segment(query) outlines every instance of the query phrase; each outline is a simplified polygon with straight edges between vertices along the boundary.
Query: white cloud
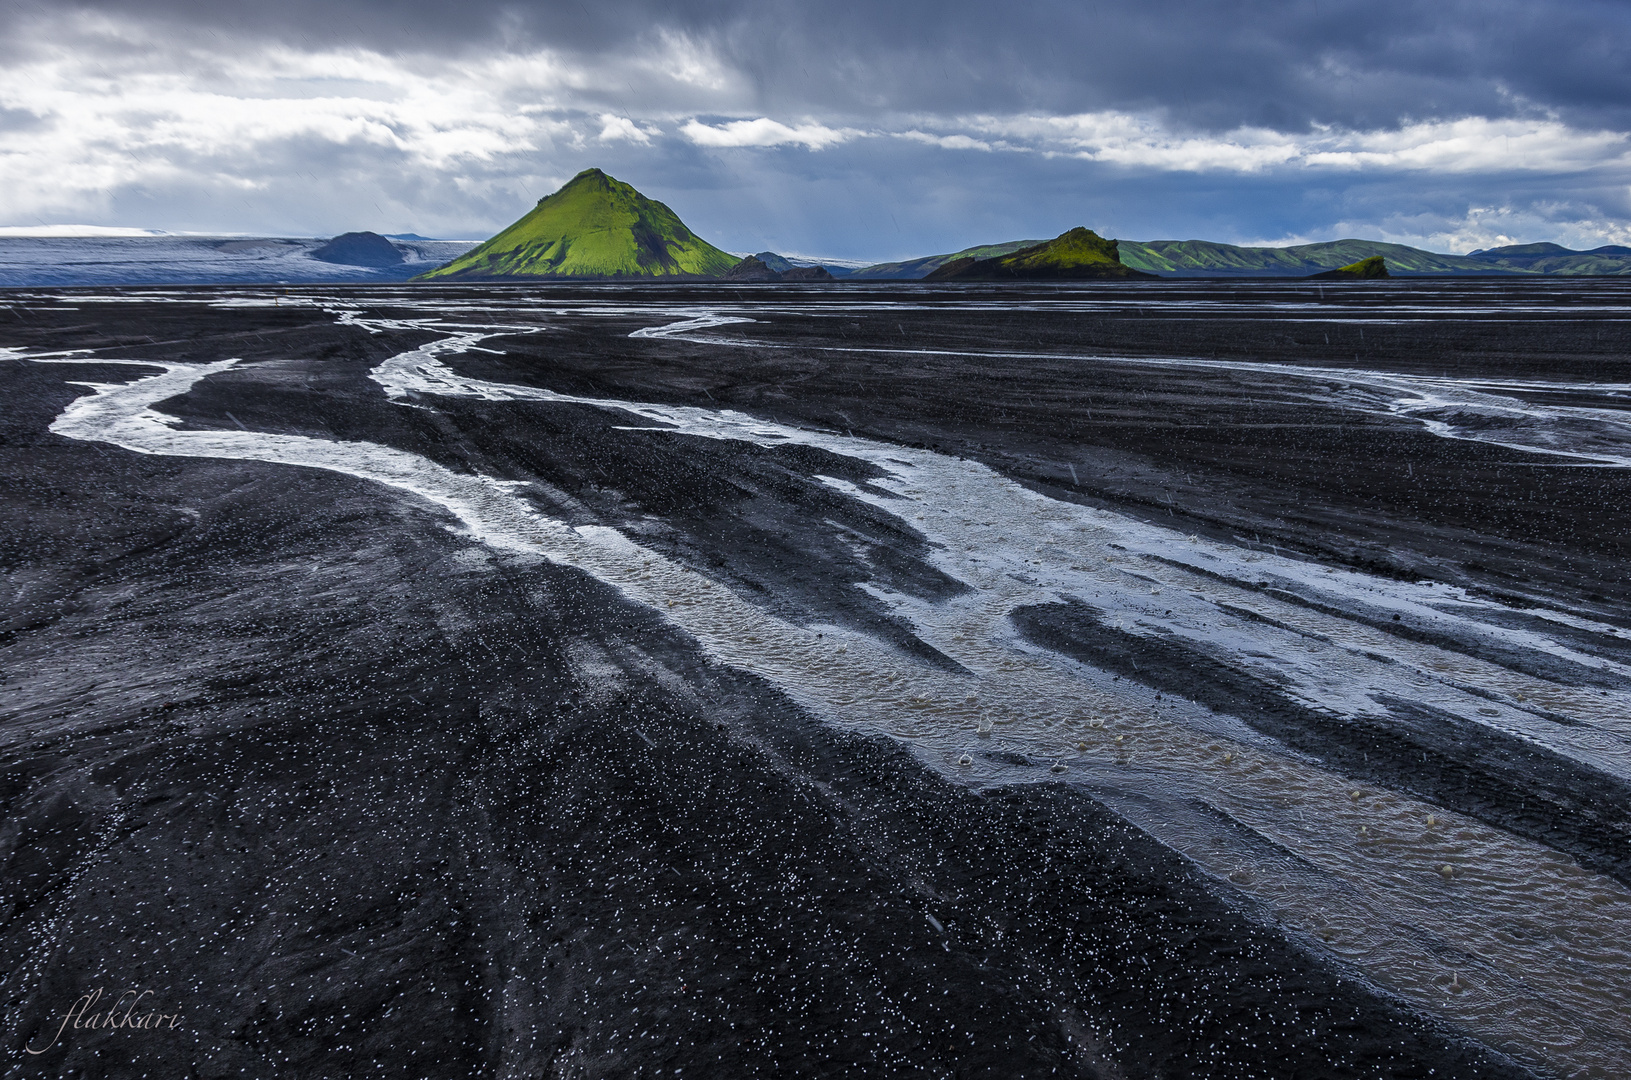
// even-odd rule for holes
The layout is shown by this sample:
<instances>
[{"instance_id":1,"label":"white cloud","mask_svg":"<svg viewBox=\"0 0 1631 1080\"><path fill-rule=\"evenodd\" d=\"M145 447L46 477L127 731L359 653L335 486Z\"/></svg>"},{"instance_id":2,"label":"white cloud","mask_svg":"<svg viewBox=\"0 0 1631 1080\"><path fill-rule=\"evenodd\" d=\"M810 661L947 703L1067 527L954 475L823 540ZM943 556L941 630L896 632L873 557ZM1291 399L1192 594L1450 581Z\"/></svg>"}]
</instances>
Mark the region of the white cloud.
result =
<instances>
[{"instance_id":1,"label":"white cloud","mask_svg":"<svg viewBox=\"0 0 1631 1080\"><path fill-rule=\"evenodd\" d=\"M385 166L433 174L454 174L545 149L574 130L561 114L522 112L492 93L482 71L423 76L388 58L353 52L308 55L274 52L243 59L230 89L182 71L112 70L59 56L0 67L0 107L25 110L40 118L40 123L9 133L0 151L0 218L20 220L96 207L111 191L136 186L152 189L181 184L253 191L281 178L271 160L313 156L312 147L358 150Z\"/></svg>"},{"instance_id":2,"label":"white cloud","mask_svg":"<svg viewBox=\"0 0 1631 1080\"><path fill-rule=\"evenodd\" d=\"M0 142L0 223L117 220L122 198L168 209L139 223L185 228L262 218L275 228L327 227L319 218L392 217L418 228L463 229L490 217L469 193L506 191L529 201L546 192L522 190L526 178L557 170L558 151L600 143L647 147L663 131L642 113L609 107L608 88L696 113L738 104L716 58L687 39L669 34L620 57L571 57L544 49L470 57L385 53L354 47L235 43L231 50L157 37L141 22L113 16L70 13L41 18L27 44L0 66L0 115L30 118L5 130ZM465 208L449 216L414 205L432 191Z\"/></svg>"},{"instance_id":3,"label":"white cloud","mask_svg":"<svg viewBox=\"0 0 1631 1080\"><path fill-rule=\"evenodd\" d=\"M1568 247L1584 250L1611 244L1631 245L1631 224L1607 219L1597 207L1562 202L1542 203L1525 206L1499 205L1469 207L1462 218L1421 218L1385 221L1381 224L1386 238L1438 250L1457 252L1531 242L1540 235Z\"/></svg>"},{"instance_id":4,"label":"white cloud","mask_svg":"<svg viewBox=\"0 0 1631 1080\"><path fill-rule=\"evenodd\" d=\"M598 137L601 141L608 142L623 140L646 145L650 144L650 135L636 125L632 119L611 114L602 114L600 118L603 125Z\"/></svg>"},{"instance_id":5,"label":"white cloud","mask_svg":"<svg viewBox=\"0 0 1631 1080\"><path fill-rule=\"evenodd\" d=\"M899 137L909 140L938 146L945 149L992 151L992 145L988 142L962 134L938 136L914 129L899 133Z\"/></svg>"},{"instance_id":6,"label":"white cloud","mask_svg":"<svg viewBox=\"0 0 1631 1080\"><path fill-rule=\"evenodd\" d=\"M1606 217L1599 207L1581 203L1541 201L1523 205L1468 206L1463 213L1385 213L1374 219L1336 221L1309 232L1258 238L1237 237L1232 241L1246 246L1285 247L1357 237L1401 244L1438 252L1465 253L1471 250L1534 242L1538 236L1580 251L1611 244L1631 245L1631 224Z\"/></svg>"},{"instance_id":7,"label":"white cloud","mask_svg":"<svg viewBox=\"0 0 1631 1080\"><path fill-rule=\"evenodd\" d=\"M719 56L712 44L701 40L692 35L664 28L657 36L658 48L650 54L636 59L636 65L665 79L703 90L719 93L739 92L744 89L741 73L733 68Z\"/></svg>"},{"instance_id":8,"label":"white cloud","mask_svg":"<svg viewBox=\"0 0 1631 1080\"><path fill-rule=\"evenodd\" d=\"M1155 171L1259 173L1288 168L1358 171L1424 171L1436 173L1570 172L1631 166L1631 139L1621 132L1576 129L1552 117L1536 119L1470 118L1409 124L1396 129L1369 131L1317 130L1300 134L1246 127L1213 136L1169 131L1157 118L1113 111L1060 116L974 116L948 125L1049 153ZM986 147L983 142L967 135L936 136L913 130L904 136L952 148ZM962 147L951 140L966 139Z\"/></svg>"},{"instance_id":9,"label":"white cloud","mask_svg":"<svg viewBox=\"0 0 1631 1080\"><path fill-rule=\"evenodd\" d=\"M836 129L815 123L807 123L794 127L763 117L757 119L733 121L714 127L693 119L680 128L681 133L697 145L707 147L766 147L790 144L800 144L814 150L841 143L864 134L860 131L848 128Z\"/></svg>"},{"instance_id":10,"label":"white cloud","mask_svg":"<svg viewBox=\"0 0 1631 1080\"><path fill-rule=\"evenodd\" d=\"M1424 170L1441 173L1462 173L1515 171L1561 173L1627 164L1631 144L1623 132L1576 130L1557 120L1491 119L1474 117L1454 121L1412 124L1395 130L1334 134L1314 139L1302 157L1307 165L1354 169L1370 168Z\"/></svg>"}]
</instances>

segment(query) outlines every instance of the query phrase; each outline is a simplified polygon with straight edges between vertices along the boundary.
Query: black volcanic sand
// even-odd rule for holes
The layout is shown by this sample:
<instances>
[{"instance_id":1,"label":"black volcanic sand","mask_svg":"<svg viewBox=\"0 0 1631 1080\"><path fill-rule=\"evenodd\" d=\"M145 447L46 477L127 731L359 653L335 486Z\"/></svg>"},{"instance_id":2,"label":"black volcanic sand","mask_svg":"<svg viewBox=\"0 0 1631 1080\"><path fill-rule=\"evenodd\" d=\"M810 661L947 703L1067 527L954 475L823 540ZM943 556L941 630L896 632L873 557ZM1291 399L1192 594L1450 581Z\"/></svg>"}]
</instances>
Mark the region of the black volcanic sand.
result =
<instances>
[{"instance_id":1,"label":"black volcanic sand","mask_svg":"<svg viewBox=\"0 0 1631 1080\"><path fill-rule=\"evenodd\" d=\"M0 418L7 597L1 615L0 951L10 1076L680 1076L1503 1077L1523 1069L1398 1004L1073 787L1049 782L979 792L945 781L889 742L834 731L749 674L712 665L682 633L579 571L482 549L425 504L374 484L305 468L139 455L46 432L83 381L124 381L138 369L3 361L8 403ZM1435 372L1543 373L1565 381L1627 378L1624 292L1591 283L1535 289L1537 311L1497 327L1456 318L1488 285L1392 282L1373 287L1159 286L1222 305L1181 320L1140 313L1141 285L1072 290L886 287L537 289L549 301L764 305L755 324L707 331L778 349L625 337L652 318L551 319L554 329L450 362L471 375L602 396L722 407L975 457L1052 495L1400 577L1429 576L1509 599L1513 619L1540 600L1625 626L1627 476L1611 469L1535 470L1533 454L1427 436L1414 423L1337 411L1285 379L1062 360L905 354L877 348L1233 357ZM105 349L108 357L247 361L162 406L186 424L383 441L451 465L529 482L528 498L567 521L611 523L790 619L853 625L945 665L854 583L931 598L961 587L928 565L920 537L814 478L869 479L862 465L827 454L617 430L628 419L596 409L439 399L437 412L387 405L368 368L437 334L369 334L310 308L235 309L176 303L33 302L20 292L0 303L0 346ZM1552 799L1582 862L1622 871L1624 790L1570 762L1514 760L1515 749L1420 715L1375 781L1480 805L1485 818L1521 833L1536 800ZM1088 610L1030 609L1015 620L1028 635L1111 670L1136 657L1140 679L1226 707L1297 748L1349 769L1343 739L1187 657L1108 631ZM182 1014L174 1031L70 1031L39 1056L77 996L151 989L143 1006ZM1286 298L1362 313L1414 303L1437 312L1415 324L1287 322ZM304 291L395 314L403 291ZM1059 296L1102 298L1101 313L1046 311ZM412 294L469 299L534 294L461 287ZM825 318L774 314L775 304L829 304ZM1402 760L1427 748L1440 767L1411 772ZM1039 310L992 312L979 304L1018 299ZM897 310L848 311L859 300L901 302ZM173 291L208 302L230 290Z\"/></svg>"}]
</instances>

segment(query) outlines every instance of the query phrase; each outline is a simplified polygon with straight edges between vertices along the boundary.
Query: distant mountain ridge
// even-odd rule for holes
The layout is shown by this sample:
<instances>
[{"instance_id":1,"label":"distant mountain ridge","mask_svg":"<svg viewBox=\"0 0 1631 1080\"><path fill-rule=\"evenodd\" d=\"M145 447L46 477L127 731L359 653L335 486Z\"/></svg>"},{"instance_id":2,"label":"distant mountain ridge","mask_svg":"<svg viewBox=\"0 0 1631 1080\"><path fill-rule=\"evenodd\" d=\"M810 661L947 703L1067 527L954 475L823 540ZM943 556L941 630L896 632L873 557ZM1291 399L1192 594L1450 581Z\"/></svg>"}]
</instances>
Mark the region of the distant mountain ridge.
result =
<instances>
[{"instance_id":1,"label":"distant mountain ridge","mask_svg":"<svg viewBox=\"0 0 1631 1080\"><path fill-rule=\"evenodd\" d=\"M693 234L671 209L597 169L587 169L543 199L523 217L487 241L449 263L421 276L418 280L484 280L569 278L602 280L717 278L731 269L739 260Z\"/></svg>"},{"instance_id":2,"label":"distant mountain ridge","mask_svg":"<svg viewBox=\"0 0 1631 1080\"><path fill-rule=\"evenodd\" d=\"M855 271L849 276L877 280L917 280L923 278L947 263L962 258L987 258L1008 254L1046 241L1033 239L1011 241L987 245L979 245L948 254L927 256L900 262L875 264Z\"/></svg>"},{"instance_id":3,"label":"distant mountain ridge","mask_svg":"<svg viewBox=\"0 0 1631 1080\"><path fill-rule=\"evenodd\" d=\"M830 280L851 275L854 268L841 265L829 265L823 262L799 257L787 257L772 251L763 251L744 258L743 263L755 260L782 276L781 280ZM740 278L741 263L737 268L726 274L727 278Z\"/></svg>"},{"instance_id":4,"label":"distant mountain ridge","mask_svg":"<svg viewBox=\"0 0 1631 1080\"><path fill-rule=\"evenodd\" d=\"M807 266L794 264L772 252L764 252L757 255L746 256L726 273L721 280L734 283L813 282L832 282L835 277L824 267L819 265Z\"/></svg>"},{"instance_id":5,"label":"distant mountain ridge","mask_svg":"<svg viewBox=\"0 0 1631 1080\"><path fill-rule=\"evenodd\" d=\"M330 247L341 238L169 235L129 236L0 236L0 288L59 286L325 284L401 282L444 263L475 245L468 241L389 241L395 259L377 246L368 262L358 263L352 250ZM326 247L330 258L316 257Z\"/></svg>"},{"instance_id":6,"label":"distant mountain ridge","mask_svg":"<svg viewBox=\"0 0 1631 1080\"><path fill-rule=\"evenodd\" d=\"M1543 273L1572 275L1631 274L1631 249L1598 249L1593 252L1579 252L1551 244L1499 248L1457 256L1383 242L1348 239L1339 241L1284 247L1247 247L1200 241L1121 242L1122 259L1129 265L1167 276L1300 276L1335 269L1375 257L1384 258L1393 276L1523 274Z\"/></svg>"},{"instance_id":7,"label":"distant mountain ridge","mask_svg":"<svg viewBox=\"0 0 1631 1080\"><path fill-rule=\"evenodd\" d=\"M1376 256L1384 259L1392 276L1497 275L1631 275L1631 247L1609 246L1582 252L1551 244L1524 245L1477 251L1461 256L1436 253L1392 243L1351 239L1285 247L1252 247L1197 240L1175 241L1118 241L1119 258L1123 266L1164 277L1304 277L1349 266ZM923 280L948 263L963 258L993 258L1041 243L1021 240L964 249L958 252L866 267L849 276L858 279L889 280Z\"/></svg>"},{"instance_id":8,"label":"distant mountain ridge","mask_svg":"<svg viewBox=\"0 0 1631 1080\"><path fill-rule=\"evenodd\" d=\"M1608 245L1584 251L1578 251L1550 243L1521 244L1470 252L1466 257L1491 266L1534 273L1572 275L1617 275L1631 272L1631 247L1620 245Z\"/></svg>"},{"instance_id":9,"label":"distant mountain ridge","mask_svg":"<svg viewBox=\"0 0 1631 1080\"><path fill-rule=\"evenodd\" d=\"M1205 241L1123 241L1120 247L1124 263L1163 276L1259 277L1266 276L1304 276L1336 269L1374 257L1384 257L1391 272L1399 276L1422 275L1490 274L1492 266L1465 257L1433 253L1399 244L1351 239L1285 247L1248 247Z\"/></svg>"},{"instance_id":10,"label":"distant mountain ridge","mask_svg":"<svg viewBox=\"0 0 1631 1080\"><path fill-rule=\"evenodd\" d=\"M1171 278L1304 278L1384 264L1388 276L1631 276L1631 246L1609 245L1582 251L1551 243L1508 245L1453 256L1386 242L1351 239L1280 247L1235 245L1201 240L1109 240L1081 226L1051 240L1016 240L972 246L954 252L870 265L765 251L743 258L721 250L694 234L670 208L593 167L581 172L495 236L481 243L428 240L416 234L348 233L325 239L165 234L147 230L85 226L0 227L0 286L48 284L232 283L373 280L733 280L1059 280L1151 276Z\"/></svg>"}]
</instances>

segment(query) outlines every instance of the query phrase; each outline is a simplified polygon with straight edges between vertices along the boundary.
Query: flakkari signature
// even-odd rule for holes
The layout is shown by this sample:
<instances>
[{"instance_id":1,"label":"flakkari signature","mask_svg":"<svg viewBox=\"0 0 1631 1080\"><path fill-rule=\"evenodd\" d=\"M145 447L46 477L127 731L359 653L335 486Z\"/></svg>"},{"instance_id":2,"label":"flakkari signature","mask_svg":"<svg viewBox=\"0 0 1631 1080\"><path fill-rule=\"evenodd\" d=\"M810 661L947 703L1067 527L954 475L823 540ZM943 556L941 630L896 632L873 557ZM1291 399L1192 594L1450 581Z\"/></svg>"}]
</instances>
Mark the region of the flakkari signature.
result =
<instances>
[{"instance_id":1,"label":"flakkari signature","mask_svg":"<svg viewBox=\"0 0 1631 1080\"><path fill-rule=\"evenodd\" d=\"M59 1026L50 1043L39 1049L27 1044L24 1049L31 1054L43 1054L59 1043L63 1034L71 1025L74 1030L94 1030L108 1032L116 1030L174 1030L181 1018L180 1013L172 1014L150 1009L144 1013L137 1013L144 999L154 993L150 990L140 991L134 988L124 991L104 1013L97 1005L103 996L103 989L98 989L77 999L63 1015Z\"/></svg>"}]
</instances>

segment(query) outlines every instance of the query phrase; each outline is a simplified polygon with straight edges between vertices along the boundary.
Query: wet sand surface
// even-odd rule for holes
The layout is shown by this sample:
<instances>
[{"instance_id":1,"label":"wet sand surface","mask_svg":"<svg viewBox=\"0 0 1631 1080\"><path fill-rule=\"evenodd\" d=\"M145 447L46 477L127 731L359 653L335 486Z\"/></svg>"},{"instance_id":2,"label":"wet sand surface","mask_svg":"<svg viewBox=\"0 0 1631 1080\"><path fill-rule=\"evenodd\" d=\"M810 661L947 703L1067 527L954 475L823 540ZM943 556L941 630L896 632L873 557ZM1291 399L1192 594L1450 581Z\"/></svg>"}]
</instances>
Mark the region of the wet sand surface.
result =
<instances>
[{"instance_id":1,"label":"wet sand surface","mask_svg":"<svg viewBox=\"0 0 1631 1080\"><path fill-rule=\"evenodd\" d=\"M1611 282L1405 282L1334 285L1169 282L1057 288L921 286L18 290L0 295L5 606L0 625L0 981L12 1075L1619 1077L1631 1070L1631 659L1626 534L1631 486L1631 287ZM77 999L135 990L176 1023L159 1029L62 1027Z\"/></svg>"}]
</instances>

